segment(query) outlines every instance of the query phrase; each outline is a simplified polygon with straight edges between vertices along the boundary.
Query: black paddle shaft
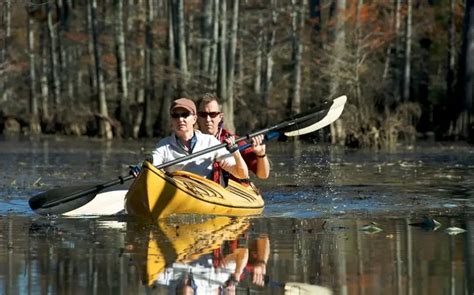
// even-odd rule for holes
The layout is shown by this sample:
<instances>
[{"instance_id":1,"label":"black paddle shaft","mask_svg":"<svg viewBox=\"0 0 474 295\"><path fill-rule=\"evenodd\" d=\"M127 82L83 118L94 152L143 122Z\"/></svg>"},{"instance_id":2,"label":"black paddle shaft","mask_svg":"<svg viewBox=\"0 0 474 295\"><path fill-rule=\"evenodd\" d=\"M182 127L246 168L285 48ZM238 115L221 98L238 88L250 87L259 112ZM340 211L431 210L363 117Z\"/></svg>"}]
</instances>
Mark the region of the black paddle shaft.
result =
<instances>
[{"instance_id":1,"label":"black paddle shaft","mask_svg":"<svg viewBox=\"0 0 474 295\"><path fill-rule=\"evenodd\" d=\"M96 196L94 195L107 188L115 185L122 184L127 181L134 178L133 174L125 176L121 176L109 182L97 185L93 185L88 188L71 190L70 188L60 188L45 192L32 197L29 201L29 205L33 210L42 209L47 209L82 197L87 198L86 203ZM275 131L283 129L286 131L291 131L300 129L306 127L323 118L327 115L329 108L316 112L309 112L293 119L282 122L268 128L254 132L238 138L235 141L236 143L247 140L259 135L265 134L271 131ZM222 143L191 154L156 166L156 168L160 169L180 163L188 160L226 147L228 143ZM49 214L59 214L64 212L55 212L58 210L52 210ZM61 211L68 212L67 208L59 210ZM69 194L66 198L63 196Z\"/></svg>"}]
</instances>

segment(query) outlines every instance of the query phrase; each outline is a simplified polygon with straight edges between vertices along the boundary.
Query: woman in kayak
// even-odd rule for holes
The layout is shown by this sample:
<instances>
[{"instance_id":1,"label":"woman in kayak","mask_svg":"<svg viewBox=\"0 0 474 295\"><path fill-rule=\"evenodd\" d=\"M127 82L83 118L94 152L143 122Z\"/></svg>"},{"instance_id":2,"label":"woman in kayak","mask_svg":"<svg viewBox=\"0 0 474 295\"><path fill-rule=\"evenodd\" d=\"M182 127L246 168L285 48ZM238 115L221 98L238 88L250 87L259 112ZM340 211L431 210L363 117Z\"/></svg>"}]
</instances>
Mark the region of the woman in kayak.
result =
<instances>
[{"instance_id":1,"label":"woman in kayak","mask_svg":"<svg viewBox=\"0 0 474 295\"><path fill-rule=\"evenodd\" d=\"M199 128L203 133L212 135L221 142L226 142L227 138L235 136L223 127L223 121L224 115L221 111L217 95L206 93L199 100L197 104L198 105L197 120ZM258 135L251 139L252 146L241 151L242 156L247 165L249 170L253 171L258 178L263 179L269 178L270 166L266 153L266 147L263 143L264 135ZM213 180L218 182L222 174L221 167L219 167L219 163L215 163L214 166ZM240 144L245 146L245 143Z\"/></svg>"},{"instance_id":2,"label":"woman in kayak","mask_svg":"<svg viewBox=\"0 0 474 295\"><path fill-rule=\"evenodd\" d=\"M181 98L174 101L170 109L171 122L173 134L160 140L152 154L153 160L153 165L157 166L170 161L184 157L198 151L221 144L216 138L210 135L201 133L199 130L195 130L194 126L197 120L196 111L196 106L192 100L185 98ZM248 179L248 168L238 150L234 137L229 137L225 141L228 145L227 149L223 148L164 168L165 171L170 173L178 170L182 170L194 173L212 179L213 162L218 162L220 167L238 179Z\"/></svg>"}]
</instances>

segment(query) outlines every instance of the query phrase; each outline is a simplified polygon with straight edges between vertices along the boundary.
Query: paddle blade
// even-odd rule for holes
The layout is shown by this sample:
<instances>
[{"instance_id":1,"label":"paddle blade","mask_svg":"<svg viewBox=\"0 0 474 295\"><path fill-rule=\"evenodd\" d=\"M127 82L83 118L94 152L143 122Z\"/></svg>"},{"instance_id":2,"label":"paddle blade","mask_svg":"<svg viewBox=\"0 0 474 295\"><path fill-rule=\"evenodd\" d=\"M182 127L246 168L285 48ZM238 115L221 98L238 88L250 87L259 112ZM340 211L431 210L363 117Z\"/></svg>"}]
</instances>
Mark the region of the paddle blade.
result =
<instances>
[{"instance_id":1,"label":"paddle blade","mask_svg":"<svg viewBox=\"0 0 474 295\"><path fill-rule=\"evenodd\" d=\"M118 214L124 210L125 197L128 191L123 189L121 190L117 190L109 191L97 194L95 198L88 203L81 206L74 210L63 213L64 216L90 216L113 215Z\"/></svg>"},{"instance_id":2,"label":"paddle blade","mask_svg":"<svg viewBox=\"0 0 474 295\"><path fill-rule=\"evenodd\" d=\"M44 192L33 197L29 201L29 205L37 214L44 215L52 215L61 214L72 210L78 208L91 201L95 197L97 192L92 192L81 196L81 197L65 202L59 202L64 199L66 196L79 194L91 188L91 185L83 185L81 186L76 186L61 188L54 189ZM53 207L48 205L54 203Z\"/></svg>"},{"instance_id":3,"label":"paddle blade","mask_svg":"<svg viewBox=\"0 0 474 295\"><path fill-rule=\"evenodd\" d=\"M333 103L329 109L318 112L313 116L308 116L308 120L303 120L294 125L289 128L285 129L284 135L288 136L295 136L302 135L313 132L327 126L332 123L339 118L344 108L344 106L347 100L347 96L342 96L333 100Z\"/></svg>"}]
</instances>

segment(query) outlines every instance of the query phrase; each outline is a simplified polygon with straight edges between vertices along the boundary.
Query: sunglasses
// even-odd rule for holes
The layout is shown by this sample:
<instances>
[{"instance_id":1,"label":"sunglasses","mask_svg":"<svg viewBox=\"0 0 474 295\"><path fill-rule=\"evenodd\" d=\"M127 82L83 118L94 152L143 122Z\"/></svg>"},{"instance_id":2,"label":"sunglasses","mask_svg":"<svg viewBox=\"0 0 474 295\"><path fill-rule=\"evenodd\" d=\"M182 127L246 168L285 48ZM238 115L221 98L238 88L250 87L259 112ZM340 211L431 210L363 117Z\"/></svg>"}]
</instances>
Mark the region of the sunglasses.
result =
<instances>
[{"instance_id":1,"label":"sunglasses","mask_svg":"<svg viewBox=\"0 0 474 295\"><path fill-rule=\"evenodd\" d=\"M220 114L222 113L220 112L206 112L200 111L199 113L198 111L198 116L203 118L207 118L205 117L210 116L211 118L215 118Z\"/></svg>"},{"instance_id":2,"label":"sunglasses","mask_svg":"<svg viewBox=\"0 0 474 295\"><path fill-rule=\"evenodd\" d=\"M182 113L171 113L171 117L176 119L180 118L184 118L185 119L190 116L193 115L192 113L188 112L184 112Z\"/></svg>"}]
</instances>

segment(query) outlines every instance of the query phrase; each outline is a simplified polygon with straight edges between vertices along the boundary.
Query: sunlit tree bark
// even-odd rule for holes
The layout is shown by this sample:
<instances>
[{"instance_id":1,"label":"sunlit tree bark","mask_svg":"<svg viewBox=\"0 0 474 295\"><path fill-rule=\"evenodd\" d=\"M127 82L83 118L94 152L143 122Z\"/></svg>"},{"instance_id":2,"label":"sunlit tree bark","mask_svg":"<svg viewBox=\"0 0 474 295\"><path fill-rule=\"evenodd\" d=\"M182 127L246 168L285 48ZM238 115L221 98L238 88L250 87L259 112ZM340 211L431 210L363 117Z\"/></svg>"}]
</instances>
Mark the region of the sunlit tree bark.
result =
<instances>
[{"instance_id":1,"label":"sunlit tree bark","mask_svg":"<svg viewBox=\"0 0 474 295\"><path fill-rule=\"evenodd\" d=\"M89 6L90 4L91 21L92 27L91 36L93 41L94 51L94 60L96 77L97 93L97 99L99 115L98 114L99 136L107 139L111 139L113 137L111 124L109 120L108 111L105 88L101 58L100 50L100 46L98 42L97 19L97 0L90 0Z\"/></svg>"}]
</instances>

